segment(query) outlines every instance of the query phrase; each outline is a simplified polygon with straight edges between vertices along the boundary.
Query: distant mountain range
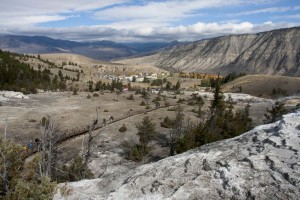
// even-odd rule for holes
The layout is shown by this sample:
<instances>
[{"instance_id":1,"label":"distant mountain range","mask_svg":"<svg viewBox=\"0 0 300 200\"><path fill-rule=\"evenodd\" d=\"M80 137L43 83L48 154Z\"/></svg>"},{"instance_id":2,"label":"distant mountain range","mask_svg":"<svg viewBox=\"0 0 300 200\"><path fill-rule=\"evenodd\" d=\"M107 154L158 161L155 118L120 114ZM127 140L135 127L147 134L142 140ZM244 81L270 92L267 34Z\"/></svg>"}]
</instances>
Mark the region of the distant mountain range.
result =
<instances>
[{"instance_id":1,"label":"distant mountain range","mask_svg":"<svg viewBox=\"0 0 300 200\"><path fill-rule=\"evenodd\" d=\"M162 51L156 54L139 58L139 63L150 63L157 67L169 70L178 71L195 72L216 73L227 74L234 71L237 72L245 72L251 74L273 74L293 76L300 76L300 27L293 27L295 28L281 29L254 34L232 35L197 41L191 43L178 45Z\"/></svg>"},{"instance_id":2,"label":"distant mountain range","mask_svg":"<svg viewBox=\"0 0 300 200\"><path fill-rule=\"evenodd\" d=\"M91 58L105 61L127 59L126 63L137 63L150 65L172 71L177 71L227 74L231 72L245 72L249 74L272 74L294 76L300 76L300 27L281 29L253 34L232 35L219 37L197 41L184 43L176 41L168 43L160 43L156 42L148 43L117 43L109 41L79 42L53 39L48 37L40 36L0 36L0 49L20 53L34 54L55 53L73 53L83 55Z\"/></svg>"},{"instance_id":3,"label":"distant mountain range","mask_svg":"<svg viewBox=\"0 0 300 200\"><path fill-rule=\"evenodd\" d=\"M164 42L142 43L118 43L111 41L104 41L82 42L78 42L65 40L53 39L48 37L42 36L26 36L7 35L3 36L0 36L0 49L9 51L17 53L36 54L55 53L73 53L86 56L95 59L107 61L114 59L126 58L139 55L146 55L171 46L179 44L179 42L175 41L170 43Z\"/></svg>"}]
</instances>

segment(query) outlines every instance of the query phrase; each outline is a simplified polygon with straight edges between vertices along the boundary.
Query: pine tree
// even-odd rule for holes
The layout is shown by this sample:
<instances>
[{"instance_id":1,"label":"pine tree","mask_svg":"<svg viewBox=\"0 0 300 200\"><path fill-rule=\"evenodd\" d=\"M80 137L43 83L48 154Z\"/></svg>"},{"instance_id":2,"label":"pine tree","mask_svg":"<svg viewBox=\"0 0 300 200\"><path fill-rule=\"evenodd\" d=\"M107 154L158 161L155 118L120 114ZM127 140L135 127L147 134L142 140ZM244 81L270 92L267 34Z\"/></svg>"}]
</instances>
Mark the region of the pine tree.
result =
<instances>
[{"instance_id":1,"label":"pine tree","mask_svg":"<svg viewBox=\"0 0 300 200\"><path fill-rule=\"evenodd\" d=\"M155 122L154 124L149 117L150 116L145 116L147 117L144 117L142 122L138 122L136 125L136 127L138 130L138 134L140 143L142 147L143 154L146 155L148 152L148 148L149 142L155 138L157 134L155 126Z\"/></svg>"},{"instance_id":2,"label":"pine tree","mask_svg":"<svg viewBox=\"0 0 300 200\"><path fill-rule=\"evenodd\" d=\"M172 130L170 132L170 151L169 155L172 156L176 154L176 146L177 142L180 138L182 133L183 123L183 116L182 112L183 110L181 106L179 104L176 108L176 115L174 120L173 121L172 126Z\"/></svg>"},{"instance_id":3,"label":"pine tree","mask_svg":"<svg viewBox=\"0 0 300 200\"><path fill-rule=\"evenodd\" d=\"M216 81L216 85L214 93L214 98L212 102L211 103L211 107L212 113L218 112L219 114L223 113L224 109L225 111L225 106L224 97L221 90L221 80L219 76L218 77Z\"/></svg>"},{"instance_id":4,"label":"pine tree","mask_svg":"<svg viewBox=\"0 0 300 200\"><path fill-rule=\"evenodd\" d=\"M284 106L284 103L282 102L276 102L274 106L273 105L271 109L267 108L267 113L264 115L266 119L263 121L266 123L270 123L274 122L279 119L282 115L286 113L287 111Z\"/></svg>"}]
</instances>

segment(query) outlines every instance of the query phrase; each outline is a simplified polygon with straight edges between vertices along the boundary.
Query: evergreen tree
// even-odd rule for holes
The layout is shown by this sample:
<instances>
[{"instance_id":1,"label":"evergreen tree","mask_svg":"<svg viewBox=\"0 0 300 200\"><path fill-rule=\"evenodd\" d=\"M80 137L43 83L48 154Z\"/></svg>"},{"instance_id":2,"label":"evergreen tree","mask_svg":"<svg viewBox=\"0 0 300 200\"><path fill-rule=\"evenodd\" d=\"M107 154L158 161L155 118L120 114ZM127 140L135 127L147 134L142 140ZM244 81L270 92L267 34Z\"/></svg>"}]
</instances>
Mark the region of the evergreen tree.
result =
<instances>
[{"instance_id":1,"label":"evergreen tree","mask_svg":"<svg viewBox=\"0 0 300 200\"><path fill-rule=\"evenodd\" d=\"M93 86L93 81L90 81L89 84L89 91L92 92L94 91Z\"/></svg>"},{"instance_id":2,"label":"evergreen tree","mask_svg":"<svg viewBox=\"0 0 300 200\"><path fill-rule=\"evenodd\" d=\"M211 109L212 113L216 113L217 112L219 114L223 113L224 109L225 111L225 106L224 97L221 90L221 80L219 76L218 77L216 81L216 84L214 94L214 98L212 102L211 103Z\"/></svg>"},{"instance_id":3,"label":"evergreen tree","mask_svg":"<svg viewBox=\"0 0 300 200\"><path fill-rule=\"evenodd\" d=\"M183 116L182 112L183 110L181 106L179 105L178 105L175 110L176 111L176 115L174 120L173 121L172 126L172 130L170 132L170 151L169 155L172 156L176 154L176 148L177 142L180 138L182 133L183 125Z\"/></svg>"},{"instance_id":4,"label":"evergreen tree","mask_svg":"<svg viewBox=\"0 0 300 200\"><path fill-rule=\"evenodd\" d=\"M168 81L166 84L166 85L165 89L168 90L170 90L172 86L172 83Z\"/></svg>"},{"instance_id":5,"label":"evergreen tree","mask_svg":"<svg viewBox=\"0 0 300 200\"><path fill-rule=\"evenodd\" d=\"M136 77L134 75L132 78L132 82L136 82Z\"/></svg>"},{"instance_id":6,"label":"evergreen tree","mask_svg":"<svg viewBox=\"0 0 300 200\"><path fill-rule=\"evenodd\" d=\"M138 133L140 144L142 148L142 152L144 156L145 155L148 153L148 148L149 142L155 138L157 134L156 130L155 125L149 117L150 116L147 116L143 118L143 121L136 124L136 128L138 129Z\"/></svg>"},{"instance_id":7,"label":"evergreen tree","mask_svg":"<svg viewBox=\"0 0 300 200\"><path fill-rule=\"evenodd\" d=\"M179 90L181 85L179 79L174 87L174 90L178 91Z\"/></svg>"},{"instance_id":8,"label":"evergreen tree","mask_svg":"<svg viewBox=\"0 0 300 200\"><path fill-rule=\"evenodd\" d=\"M271 109L267 108L266 107L267 113L264 115L266 119L263 121L266 123L270 123L274 122L279 119L282 115L286 113L287 111L284 106L284 103L282 102L276 102L274 106L273 105Z\"/></svg>"}]
</instances>

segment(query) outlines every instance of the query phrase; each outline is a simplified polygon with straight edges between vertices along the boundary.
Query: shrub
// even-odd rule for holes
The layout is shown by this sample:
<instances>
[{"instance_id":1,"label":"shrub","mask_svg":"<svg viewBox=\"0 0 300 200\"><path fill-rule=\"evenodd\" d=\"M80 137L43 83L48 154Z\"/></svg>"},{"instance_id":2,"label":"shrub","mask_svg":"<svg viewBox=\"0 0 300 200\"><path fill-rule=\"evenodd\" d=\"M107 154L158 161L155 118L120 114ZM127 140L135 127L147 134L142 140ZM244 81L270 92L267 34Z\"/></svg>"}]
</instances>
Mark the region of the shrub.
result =
<instances>
[{"instance_id":1,"label":"shrub","mask_svg":"<svg viewBox=\"0 0 300 200\"><path fill-rule=\"evenodd\" d=\"M119 132L126 132L127 130L126 126L125 125L124 123L121 128L120 127Z\"/></svg>"},{"instance_id":2,"label":"shrub","mask_svg":"<svg viewBox=\"0 0 300 200\"><path fill-rule=\"evenodd\" d=\"M140 106L145 106L146 105L144 101L143 100L140 104Z\"/></svg>"},{"instance_id":3,"label":"shrub","mask_svg":"<svg viewBox=\"0 0 300 200\"><path fill-rule=\"evenodd\" d=\"M36 120L34 119L30 119L29 122L36 122Z\"/></svg>"},{"instance_id":4,"label":"shrub","mask_svg":"<svg viewBox=\"0 0 300 200\"><path fill-rule=\"evenodd\" d=\"M149 154L149 150L147 147L145 154L142 145L138 144L135 144L131 142L125 141L123 144L123 148L125 156L126 159L134 161L138 161L138 162L143 160L144 156L146 156L148 152Z\"/></svg>"},{"instance_id":5,"label":"shrub","mask_svg":"<svg viewBox=\"0 0 300 200\"><path fill-rule=\"evenodd\" d=\"M109 112L106 108L104 111L105 112Z\"/></svg>"},{"instance_id":6,"label":"shrub","mask_svg":"<svg viewBox=\"0 0 300 200\"><path fill-rule=\"evenodd\" d=\"M168 116L164 118L163 122L159 123L161 124L161 127L167 128L171 128L173 124L173 122Z\"/></svg>"},{"instance_id":7,"label":"shrub","mask_svg":"<svg viewBox=\"0 0 300 200\"><path fill-rule=\"evenodd\" d=\"M167 111L175 111L176 110L175 107L170 107L172 108L168 108Z\"/></svg>"},{"instance_id":8,"label":"shrub","mask_svg":"<svg viewBox=\"0 0 300 200\"><path fill-rule=\"evenodd\" d=\"M41 125L44 126L46 126L48 123L48 119L45 117L43 117L41 121Z\"/></svg>"},{"instance_id":9,"label":"shrub","mask_svg":"<svg viewBox=\"0 0 300 200\"><path fill-rule=\"evenodd\" d=\"M93 96L94 97L99 97L99 94L98 93L94 93Z\"/></svg>"},{"instance_id":10,"label":"shrub","mask_svg":"<svg viewBox=\"0 0 300 200\"><path fill-rule=\"evenodd\" d=\"M78 93L77 94L78 89L76 88L74 88L73 91L73 95L77 95Z\"/></svg>"},{"instance_id":11,"label":"shrub","mask_svg":"<svg viewBox=\"0 0 300 200\"><path fill-rule=\"evenodd\" d=\"M130 96L126 98L129 100L134 100L134 98L133 94L130 94Z\"/></svg>"},{"instance_id":12,"label":"shrub","mask_svg":"<svg viewBox=\"0 0 300 200\"><path fill-rule=\"evenodd\" d=\"M177 103L181 103L185 101L185 99L181 98L177 101Z\"/></svg>"},{"instance_id":13,"label":"shrub","mask_svg":"<svg viewBox=\"0 0 300 200\"><path fill-rule=\"evenodd\" d=\"M57 181L60 182L70 182L82 180L84 178L90 179L93 178L93 173L88 168L84 175L83 173L84 169L84 161L82 157L78 155L68 164L62 166L62 169L59 170L57 176ZM60 191L64 193L68 191ZM66 189L65 187L63 190Z\"/></svg>"},{"instance_id":14,"label":"shrub","mask_svg":"<svg viewBox=\"0 0 300 200\"><path fill-rule=\"evenodd\" d=\"M89 93L87 96L87 99L91 99L91 97Z\"/></svg>"},{"instance_id":15,"label":"shrub","mask_svg":"<svg viewBox=\"0 0 300 200\"><path fill-rule=\"evenodd\" d=\"M137 96L137 94L141 94L141 92L142 94L141 89L137 89L135 93Z\"/></svg>"},{"instance_id":16,"label":"shrub","mask_svg":"<svg viewBox=\"0 0 300 200\"><path fill-rule=\"evenodd\" d=\"M156 102L161 101L161 97L159 96L155 97L152 101L152 102Z\"/></svg>"}]
</instances>

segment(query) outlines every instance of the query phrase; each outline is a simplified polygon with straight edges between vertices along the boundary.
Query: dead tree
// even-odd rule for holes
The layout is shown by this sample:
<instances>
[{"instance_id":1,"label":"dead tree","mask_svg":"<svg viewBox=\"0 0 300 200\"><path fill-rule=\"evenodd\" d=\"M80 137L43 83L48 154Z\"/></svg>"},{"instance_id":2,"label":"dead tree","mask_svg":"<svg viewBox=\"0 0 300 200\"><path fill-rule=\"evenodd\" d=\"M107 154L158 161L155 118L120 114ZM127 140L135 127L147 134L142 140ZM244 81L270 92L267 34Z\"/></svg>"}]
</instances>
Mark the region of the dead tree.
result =
<instances>
[{"instance_id":1,"label":"dead tree","mask_svg":"<svg viewBox=\"0 0 300 200\"><path fill-rule=\"evenodd\" d=\"M54 176L54 171L56 167L57 153L60 137L58 129L53 119L49 117L46 122L44 126L41 126L41 136L40 143L38 148L40 151L40 155L39 170L40 176L47 176L51 178Z\"/></svg>"},{"instance_id":2,"label":"dead tree","mask_svg":"<svg viewBox=\"0 0 300 200\"><path fill-rule=\"evenodd\" d=\"M8 109L5 122L4 136L4 140L6 140L7 136L7 130L8 118L10 103L10 99L7 101L9 102L8 107Z\"/></svg>"},{"instance_id":3,"label":"dead tree","mask_svg":"<svg viewBox=\"0 0 300 200\"><path fill-rule=\"evenodd\" d=\"M81 175L83 179L85 179L87 174L88 168L88 162L90 158L91 154L91 149L93 138L94 138L92 134L96 127L97 127L98 121L98 112L96 108L97 118L94 120L93 120L92 124L89 125L88 136L87 144L85 152L84 153L84 149L82 146L83 160L83 166ZM83 141L84 143L84 140Z\"/></svg>"}]
</instances>

